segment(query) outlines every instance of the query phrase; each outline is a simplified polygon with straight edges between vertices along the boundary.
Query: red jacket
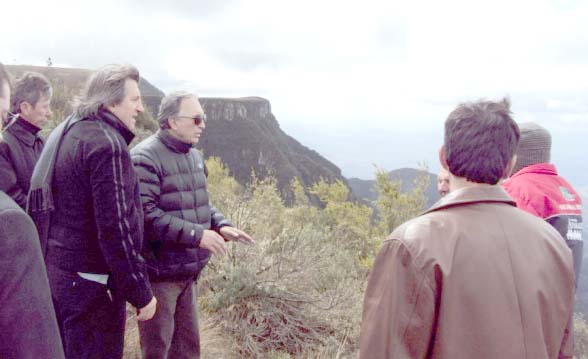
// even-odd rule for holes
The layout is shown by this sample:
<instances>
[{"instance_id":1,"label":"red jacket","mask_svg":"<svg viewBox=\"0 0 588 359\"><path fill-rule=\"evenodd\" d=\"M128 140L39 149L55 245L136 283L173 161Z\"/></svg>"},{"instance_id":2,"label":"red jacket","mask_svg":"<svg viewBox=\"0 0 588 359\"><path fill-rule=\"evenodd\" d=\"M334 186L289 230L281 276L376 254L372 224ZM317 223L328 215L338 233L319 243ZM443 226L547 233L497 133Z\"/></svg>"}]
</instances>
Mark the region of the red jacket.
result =
<instances>
[{"instance_id":1,"label":"red jacket","mask_svg":"<svg viewBox=\"0 0 588 359\"><path fill-rule=\"evenodd\" d=\"M583 243L582 238L582 202L580 196L566 180L559 176L554 165L546 163L540 163L524 167L504 182L503 187L515 201L518 208L544 219L557 229L573 252L575 276L577 284L581 264Z\"/></svg>"}]
</instances>

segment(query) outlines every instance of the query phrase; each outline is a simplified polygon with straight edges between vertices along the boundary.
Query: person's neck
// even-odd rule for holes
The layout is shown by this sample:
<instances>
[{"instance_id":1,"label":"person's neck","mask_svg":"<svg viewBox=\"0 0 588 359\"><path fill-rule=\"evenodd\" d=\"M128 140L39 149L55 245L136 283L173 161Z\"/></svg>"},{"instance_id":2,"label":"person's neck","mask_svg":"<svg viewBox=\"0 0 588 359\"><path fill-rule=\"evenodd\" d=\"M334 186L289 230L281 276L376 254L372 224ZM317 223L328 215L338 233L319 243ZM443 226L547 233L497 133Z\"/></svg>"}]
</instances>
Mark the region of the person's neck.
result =
<instances>
[{"instance_id":1,"label":"person's neck","mask_svg":"<svg viewBox=\"0 0 588 359\"><path fill-rule=\"evenodd\" d=\"M41 126L31 121L30 121L25 117L21 115L18 118L28 125L27 128L28 129L32 132L36 133L40 131L41 130Z\"/></svg>"},{"instance_id":2,"label":"person's neck","mask_svg":"<svg viewBox=\"0 0 588 359\"><path fill-rule=\"evenodd\" d=\"M450 192L456 191L456 190L464 188L471 188L475 187L479 188L484 187L490 187L495 185L493 185L484 183L480 183L472 182L463 177L459 177L452 174L450 174Z\"/></svg>"}]
</instances>

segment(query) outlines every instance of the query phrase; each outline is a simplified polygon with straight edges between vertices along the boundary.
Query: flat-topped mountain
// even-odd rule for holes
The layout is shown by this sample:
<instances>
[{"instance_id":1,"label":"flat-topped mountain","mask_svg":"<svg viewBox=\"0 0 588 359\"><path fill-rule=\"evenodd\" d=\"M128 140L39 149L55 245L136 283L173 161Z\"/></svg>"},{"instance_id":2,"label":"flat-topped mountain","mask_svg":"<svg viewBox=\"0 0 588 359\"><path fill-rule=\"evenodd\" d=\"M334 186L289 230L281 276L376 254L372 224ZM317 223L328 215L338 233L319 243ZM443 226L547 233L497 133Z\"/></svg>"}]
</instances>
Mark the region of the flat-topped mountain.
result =
<instances>
[{"instance_id":1,"label":"flat-topped mountain","mask_svg":"<svg viewBox=\"0 0 588 359\"><path fill-rule=\"evenodd\" d=\"M244 183L250 179L252 171L262 178L270 174L274 175L278 182L278 187L282 190L288 186L291 180L297 176L307 187L323 178L330 181L339 180L346 182L339 168L316 152L302 145L295 139L283 132L271 110L271 106L268 100L257 97L245 97L243 98L200 98L208 119L205 135L201 138L199 146L206 156L218 156L226 163L232 174L240 183ZM283 191L284 199L289 200L291 195L288 191Z\"/></svg>"}]
</instances>

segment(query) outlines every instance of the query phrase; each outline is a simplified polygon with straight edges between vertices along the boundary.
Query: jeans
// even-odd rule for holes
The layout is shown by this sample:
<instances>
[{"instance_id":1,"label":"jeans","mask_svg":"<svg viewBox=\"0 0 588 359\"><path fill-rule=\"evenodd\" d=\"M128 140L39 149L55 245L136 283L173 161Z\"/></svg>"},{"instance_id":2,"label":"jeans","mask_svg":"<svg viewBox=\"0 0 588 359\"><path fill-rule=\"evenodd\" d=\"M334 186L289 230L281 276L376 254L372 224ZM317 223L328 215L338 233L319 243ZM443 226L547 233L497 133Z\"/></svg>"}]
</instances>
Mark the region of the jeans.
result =
<instances>
[{"instance_id":1,"label":"jeans","mask_svg":"<svg viewBox=\"0 0 588 359\"><path fill-rule=\"evenodd\" d=\"M118 297L115 292L109 292L107 286L99 283L81 278L77 273L63 270L52 265L48 265L48 273L53 301L60 330L66 359L110 358L115 359L122 358L123 352L125 320L125 300Z\"/></svg>"}]
</instances>

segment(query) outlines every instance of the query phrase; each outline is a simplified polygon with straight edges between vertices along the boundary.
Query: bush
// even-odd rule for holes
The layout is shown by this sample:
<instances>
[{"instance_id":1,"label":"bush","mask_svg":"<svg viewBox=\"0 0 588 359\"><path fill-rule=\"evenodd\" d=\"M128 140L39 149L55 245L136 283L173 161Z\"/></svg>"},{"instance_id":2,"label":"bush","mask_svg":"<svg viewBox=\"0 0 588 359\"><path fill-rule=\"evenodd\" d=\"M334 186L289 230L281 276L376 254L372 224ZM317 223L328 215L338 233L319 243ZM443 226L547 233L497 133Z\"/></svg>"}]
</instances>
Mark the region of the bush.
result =
<instances>
[{"instance_id":1,"label":"bush","mask_svg":"<svg viewBox=\"0 0 588 359\"><path fill-rule=\"evenodd\" d=\"M297 205L286 207L280 197L275 181L272 177L262 180L253 178L248 188L241 188L229 177L226 168L215 158L207 162L212 200L230 218L257 240L257 246L232 245L228 258L213 258L202 278L200 285L202 317L209 318L235 340L231 355L238 357L316 357L320 352L354 354L359 325L365 270L360 267L356 247L357 238L351 238L352 231L342 226L347 224L344 218L338 221L334 218L342 213L349 217L363 217L368 224L371 212L359 207L334 205L341 197L328 197L340 190L340 184L320 184L322 193L330 194L323 198L327 202L324 210L311 206L297 180L292 185Z\"/></svg>"}]
</instances>

